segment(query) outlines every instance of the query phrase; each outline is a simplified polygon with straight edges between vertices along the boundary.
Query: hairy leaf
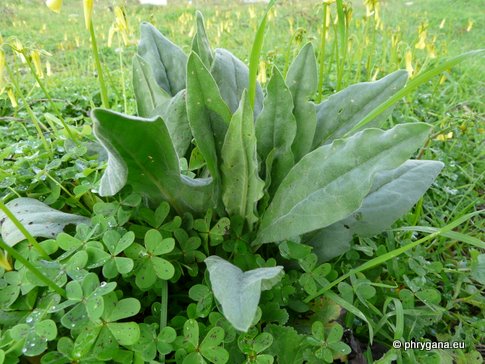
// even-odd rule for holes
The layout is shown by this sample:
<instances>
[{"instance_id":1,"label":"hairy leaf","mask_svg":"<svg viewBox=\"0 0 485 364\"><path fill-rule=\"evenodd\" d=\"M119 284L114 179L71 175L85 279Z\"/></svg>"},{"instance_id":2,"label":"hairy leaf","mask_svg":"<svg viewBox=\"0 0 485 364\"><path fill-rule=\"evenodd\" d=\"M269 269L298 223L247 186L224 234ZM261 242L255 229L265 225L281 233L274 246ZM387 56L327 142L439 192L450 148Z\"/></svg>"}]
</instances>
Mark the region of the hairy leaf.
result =
<instances>
[{"instance_id":1,"label":"hairy leaf","mask_svg":"<svg viewBox=\"0 0 485 364\"><path fill-rule=\"evenodd\" d=\"M186 67L187 57L181 49L166 38L154 27L150 23L142 22L140 32L140 42L138 48L138 53L151 67L157 84L166 91L169 95L173 96L183 89L185 89L186 77Z\"/></svg>"},{"instance_id":2,"label":"hairy leaf","mask_svg":"<svg viewBox=\"0 0 485 364\"><path fill-rule=\"evenodd\" d=\"M342 137L355 126L374 109L380 105L401 89L403 88L407 80L408 74L406 70L398 70L376 82L365 82L353 85L331 96L326 100L315 106L316 110L317 124L314 139L313 137L312 149ZM374 120L374 125L386 119L392 111L394 107L391 107Z\"/></svg>"},{"instance_id":3,"label":"hairy leaf","mask_svg":"<svg viewBox=\"0 0 485 364\"><path fill-rule=\"evenodd\" d=\"M232 115L230 110L223 100L216 83L211 75L200 59L194 52L190 54L187 66L187 110L189 123L198 148L206 161L208 170L214 180L216 191L219 191L220 177L219 167L221 159L221 151L227 129ZM217 199L217 192L215 196Z\"/></svg>"},{"instance_id":4,"label":"hairy leaf","mask_svg":"<svg viewBox=\"0 0 485 364\"><path fill-rule=\"evenodd\" d=\"M155 80L152 68L147 61L137 54L133 58L133 86L137 107L138 115L142 117L154 117L155 109L167 104L170 99L170 97L165 90L160 87Z\"/></svg>"},{"instance_id":5,"label":"hairy leaf","mask_svg":"<svg viewBox=\"0 0 485 364\"><path fill-rule=\"evenodd\" d=\"M273 285L277 283L277 278L280 277L283 269L281 266L266 268L260 268L245 272L232 264L217 256L210 256L204 260L208 269L213 292L215 296L222 306L223 313L227 320L237 329L241 331L247 332L255 316L260 298L261 291L265 282ZM268 285L265 289L269 289Z\"/></svg>"},{"instance_id":6,"label":"hairy leaf","mask_svg":"<svg viewBox=\"0 0 485 364\"><path fill-rule=\"evenodd\" d=\"M166 107L161 110L157 109L155 116L160 115L163 119L169 132L171 138L175 149L179 158L184 157L190 145L192 139L192 135L188 119L186 105L186 90L183 90L178 93L165 105Z\"/></svg>"},{"instance_id":7,"label":"hairy leaf","mask_svg":"<svg viewBox=\"0 0 485 364\"><path fill-rule=\"evenodd\" d=\"M286 82L292 94L294 103L294 113L297 125L296 137L293 142L292 150L296 161L300 160L304 156L310 151L315 132L316 124L316 113L314 104L309 100L315 93L317 89L317 69L316 60L313 47L311 43L307 43L299 53L291 65L286 78Z\"/></svg>"},{"instance_id":8,"label":"hairy leaf","mask_svg":"<svg viewBox=\"0 0 485 364\"><path fill-rule=\"evenodd\" d=\"M6 204L8 208L32 236L37 237L53 238L63 231L64 227L69 224L89 223L89 219L78 215L70 214L53 209L47 205L37 200L30 198L18 198L11 201ZM4 213L0 210L0 225L2 238L8 245L12 246L27 238L22 233Z\"/></svg>"},{"instance_id":9,"label":"hairy leaf","mask_svg":"<svg viewBox=\"0 0 485 364\"><path fill-rule=\"evenodd\" d=\"M307 155L295 165L281 184L261 222L260 229L255 243L264 243L284 240L328 226L344 218L359 208L363 200L370 190L374 176L378 171L399 167L425 140L431 127L422 123L412 123L395 126L392 130L367 129L346 139L339 139L328 145L321 146Z\"/></svg>"},{"instance_id":10,"label":"hairy leaf","mask_svg":"<svg viewBox=\"0 0 485 364\"><path fill-rule=\"evenodd\" d=\"M293 113L293 102L292 95L288 88L280 71L275 67L271 78L267 87L267 94L264 101L264 106L256 122L256 130L258 153L260 157L268 165L267 176L271 171L271 186L274 191L294 164L293 154L291 150L291 146L294 140L296 133L296 121ZM271 151L274 158L270 158Z\"/></svg>"},{"instance_id":11,"label":"hairy leaf","mask_svg":"<svg viewBox=\"0 0 485 364\"><path fill-rule=\"evenodd\" d=\"M264 182L258 177L258 164L256 146L256 139L254 126L253 115L246 90L243 94L240 107L235 113L230 123L222 149L222 164L221 168L222 176L222 197L227 213L232 216L235 215L240 216L246 219L250 227L259 219L255 214L256 204L263 194Z\"/></svg>"},{"instance_id":12,"label":"hairy leaf","mask_svg":"<svg viewBox=\"0 0 485 364\"><path fill-rule=\"evenodd\" d=\"M244 90L249 88L249 71L247 66L230 52L224 49L216 49L212 66L211 73L215 80L219 88L223 98L229 107L232 113L234 113L238 107ZM263 100L263 93L261 87L257 84L254 108L254 113L255 117L261 112Z\"/></svg>"},{"instance_id":13,"label":"hairy leaf","mask_svg":"<svg viewBox=\"0 0 485 364\"><path fill-rule=\"evenodd\" d=\"M408 211L421 197L431 185L443 167L443 163L437 161L417 160L408 160L396 169L379 172L376 176L369 194L364 199L361 207L346 218L319 231L309 238L306 242L314 247L313 251L321 261L327 260L344 253L350 248L350 242L354 234L364 237L369 237L388 229L394 222Z\"/></svg>"},{"instance_id":14,"label":"hairy leaf","mask_svg":"<svg viewBox=\"0 0 485 364\"><path fill-rule=\"evenodd\" d=\"M155 205L159 205L163 201L167 201L180 213L187 211L200 212L205 210L209 206L212 193L211 179L193 179L180 174L179 162L168 131L164 122L161 118L147 119L129 116L102 109L95 109L92 114L94 121L94 134L108 153L108 166L101 180L99 192L101 196L111 196L115 194L127 183L133 186L135 191L147 197Z\"/></svg>"},{"instance_id":15,"label":"hairy leaf","mask_svg":"<svg viewBox=\"0 0 485 364\"><path fill-rule=\"evenodd\" d=\"M199 55L199 56L206 67L209 68L211 67L213 60L213 56L212 52L207 36L204 24L204 19L202 14L200 11L196 11L196 16L197 30L192 42L192 51Z\"/></svg>"}]
</instances>

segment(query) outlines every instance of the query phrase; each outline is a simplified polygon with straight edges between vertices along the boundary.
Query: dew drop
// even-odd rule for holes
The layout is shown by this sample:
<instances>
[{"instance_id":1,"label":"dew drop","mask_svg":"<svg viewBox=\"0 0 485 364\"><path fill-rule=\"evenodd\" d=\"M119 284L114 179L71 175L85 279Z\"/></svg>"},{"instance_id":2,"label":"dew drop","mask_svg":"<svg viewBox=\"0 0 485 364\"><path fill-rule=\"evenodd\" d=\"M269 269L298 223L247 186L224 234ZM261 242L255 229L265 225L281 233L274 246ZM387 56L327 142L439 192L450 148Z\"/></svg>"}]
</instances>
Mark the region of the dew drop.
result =
<instances>
[{"instance_id":1,"label":"dew drop","mask_svg":"<svg viewBox=\"0 0 485 364\"><path fill-rule=\"evenodd\" d=\"M104 281L102 283L101 281L100 287L104 287L108 284Z\"/></svg>"},{"instance_id":2,"label":"dew drop","mask_svg":"<svg viewBox=\"0 0 485 364\"><path fill-rule=\"evenodd\" d=\"M26 320L27 323L31 323L33 320L33 318L29 316Z\"/></svg>"},{"instance_id":3,"label":"dew drop","mask_svg":"<svg viewBox=\"0 0 485 364\"><path fill-rule=\"evenodd\" d=\"M26 353L27 352L27 348L24 347L22 350L22 353Z\"/></svg>"}]
</instances>

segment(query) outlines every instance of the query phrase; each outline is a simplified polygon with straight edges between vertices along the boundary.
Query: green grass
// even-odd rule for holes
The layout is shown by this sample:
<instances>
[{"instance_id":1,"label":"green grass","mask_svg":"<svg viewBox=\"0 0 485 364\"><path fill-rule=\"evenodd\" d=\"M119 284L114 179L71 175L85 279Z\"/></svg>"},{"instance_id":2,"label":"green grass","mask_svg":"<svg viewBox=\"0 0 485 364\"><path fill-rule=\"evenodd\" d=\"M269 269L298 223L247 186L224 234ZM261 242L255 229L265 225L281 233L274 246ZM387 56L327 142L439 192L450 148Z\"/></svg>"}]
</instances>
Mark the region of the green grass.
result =
<instances>
[{"instance_id":1,"label":"green grass","mask_svg":"<svg viewBox=\"0 0 485 364\"><path fill-rule=\"evenodd\" d=\"M51 54L40 57L46 74L46 61L51 64L52 74L42 79L56 106L50 104L41 88L37 87L27 65L7 51L7 59L36 118L50 131L46 137L52 152L43 150L28 109L20 102L20 108L12 107L6 93L0 94L0 197L8 200L20 195L37 198L66 211L80 211L79 204L89 211L99 199L91 192L102 171L90 128L89 109L102 103L80 1L65 1L61 14L54 14L39 2L11 1L0 3L0 30L5 43L17 37L25 47L42 49ZM475 216L454 230L464 235L439 236L362 273L358 270L371 260L407 246L423 236L418 232L390 231L376 239L362 239L356 243L356 249L333 261L336 276L333 281L349 271L350 279L340 283L332 292L344 296L349 286L379 289L379 295L398 298L405 308L382 301L380 296L357 297L344 323L362 343L368 337L368 327L358 318L361 313L376 327L381 327L383 333L363 355L370 359L372 351L387 350L403 310L407 313L403 324L407 335L449 341L466 341L467 350L453 352L455 361L462 363L473 362L470 354L479 343L485 326L483 288L483 264L476 258L484 251L463 243L469 237L483 240L485 226L482 218ZM483 101L485 70L483 55L466 61L432 80L399 103L389 120L390 124L424 120L434 126L433 135L418 156L427 159L442 160L446 166L430 191L395 227L412 226L442 227L466 215L485 208L485 163L483 146L485 139L485 110ZM418 71L431 66L441 59L475 49L483 43L485 24L480 0L467 1L460 4L451 0L416 0L410 5L400 0L382 2L381 17L383 29L375 29L375 18L364 20L365 6L361 1L355 2L348 32L351 44L343 68L342 85L379 78L397 69L406 67L405 54L411 51L413 68ZM136 109L131 84L131 59L136 49L139 22L148 20L188 53L195 13L192 7L142 8L129 1L125 8L130 30L130 45L124 46L114 36L113 47L107 47L109 28L115 20L110 1L96 1L93 19L108 85L110 107L123 112L125 99L128 113L134 114ZM281 1L269 15L261 56L269 76L273 63L285 70L300 47L309 40L320 50L320 40L322 6L315 2L302 2L292 8ZM203 7L208 36L212 43L232 50L248 64L252 43L265 6L220 5ZM323 99L334 92L338 81L333 48L336 32L330 27L326 44L323 86ZM436 58L431 58L428 50L414 47L419 39L419 25L426 23L427 29L426 44L434 46ZM57 108L81 145L71 141L64 126L45 114L56 115ZM122 84L118 52L122 52L124 80ZM418 362L426 360L426 353L416 352ZM438 303L426 303L426 297L437 297ZM337 16L336 7L332 5L332 21ZM393 35L398 42L393 48ZM451 132L451 139L442 138Z\"/></svg>"}]
</instances>

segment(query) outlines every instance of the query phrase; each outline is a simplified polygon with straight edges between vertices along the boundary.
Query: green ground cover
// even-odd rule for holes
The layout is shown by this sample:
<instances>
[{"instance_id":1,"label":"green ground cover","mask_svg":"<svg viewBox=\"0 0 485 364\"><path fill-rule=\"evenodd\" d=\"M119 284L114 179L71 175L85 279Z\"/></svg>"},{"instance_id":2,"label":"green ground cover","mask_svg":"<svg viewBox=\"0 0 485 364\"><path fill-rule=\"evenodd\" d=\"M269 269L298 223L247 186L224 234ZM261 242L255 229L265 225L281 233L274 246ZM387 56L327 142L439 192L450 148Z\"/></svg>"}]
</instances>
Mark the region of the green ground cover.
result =
<instances>
[{"instance_id":1,"label":"green ground cover","mask_svg":"<svg viewBox=\"0 0 485 364\"><path fill-rule=\"evenodd\" d=\"M100 198L95 192L107 163L98 157L102 150L93 137L90 110L102 105L98 79L80 1L65 1L60 15L52 12L39 1L8 1L0 3L0 33L7 66L3 68L0 99L0 196L5 203L17 197L32 197L62 211L93 217L100 227L92 239L105 242L87 248L91 271L99 275L87 286L96 287L100 281L120 278L120 263L108 273L96 265L112 240L120 240L106 232L112 227L134 231L139 249L155 255L164 255L184 278L177 277L168 285L173 304L168 309L169 326L162 336L153 325L160 322L160 283L147 287L133 274L118 284L118 294L143 303L135 313L118 313L118 317L131 318L115 324L141 322L142 341L135 343L113 333L119 344L107 354L83 337L81 327L71 333L59 324L53 335L51 327L68 309L43 313L40 329L49 339L36 346L29 360L39 360L45 348L54 354L41 362L76 362L75 352L95 362L104 356L115 362L129 351L140 363L150 356L140 346L155 341L157 360L179 360L192 351L178 342L185 337L214 334L199 355L212 363L209 353L223 348L237 358L228 362L285 362L284 352L304 336L317 343L311 354L301 353L308 360L359 360L391 362L481 363L480 347L485 329L483 214L463 218L484 209L484 92L485 66L482 55L475 55L438 75L401 100L386 121L386 126L419 121L433 125L431 136L414 157L441 161L446 165L428 192L391 230L371 238L354 238L353 249L316 271L303 263L306 278L288 277L280 289L292 287L311 296L307 281L313 273L318 290L349 272L354 273L308 305L300 300L289 307L270 304L276 298L262 294L263 319L254 332L229 341L227 337L237 333L224 325L226 341L217 340L218 331L209 331L222 318L210 293L204 264L197 258L203 247L182 253L184 246L158 254L152 253L144 231L153 226L172 236L178 221L172 214L158 222L161 213L141 208L142 202L128 190L113 198ZM459 6L453 1L386 1L348 4L346 11L350 23L345 39L347 46L343 62L339 67L338 25L328 27L320 89L312 98L317 102L352 84L379 79L398 69L407 69L413 78L447 58L481 47L485 27L481 1L468 1ZM188 54L195 31L195 8L182 6L162 8L141 7L130 1L123 6L128 28L109 35L113 24L121 26L115 12L116 1L97 1L93 18L111 109L133 115L137 113L132 81L132 58L138 46L140 21L149 21ZM301 1L291 6L282 1L270 11L260 60L258 80L264 85L269 81L274 64L286 75L291 62L305 42L312 42L321 61L322 3ZM0 289L15 293L0 297L0 362L14 363L23 351L23 334L36 335L23 326L36 310L47 307L40 294L45 285L26 273L26 269L9 254L0 256ZM265 6L224 4L202 7L208 38L214 46L227 48L248 65L252 43ZM402 254L362 272L349 271L428 235L428 233L460 219L465 220L450 233L439 235ZM465 350L393 350L392 340L465 342ZM42 244L56 256L76 243L65 234ZM21 242L14 248L34 263L38 257L29 242ZM135 260L137 272L142 269L132 245L117 257ZM7 44L25 49L33 70ZM36 83L35 51L40 55L41 87ZM106 291L105 305L126 302ZM299 330L280 329L289 311L291 326ZM332 25L337 17L336 3L329 5ZM76 239L87 242L89 231L77 231ZM101 351L99 358L88 357L93 345ZM204 221L216 234L223 235L210 219ZM107 310L103 317L104 322L116 321ZM266 258L280 252L265 247ZM57 284L67 279L50 274ZM407 226L421 226L426 228L402 230ZM186 351L175 356L173 347ZM269 259L257 266L274 265ZM322 321L324 327L307 325ZM70 278L69 267L62 267Z\"/></svg>"}]
</instances>

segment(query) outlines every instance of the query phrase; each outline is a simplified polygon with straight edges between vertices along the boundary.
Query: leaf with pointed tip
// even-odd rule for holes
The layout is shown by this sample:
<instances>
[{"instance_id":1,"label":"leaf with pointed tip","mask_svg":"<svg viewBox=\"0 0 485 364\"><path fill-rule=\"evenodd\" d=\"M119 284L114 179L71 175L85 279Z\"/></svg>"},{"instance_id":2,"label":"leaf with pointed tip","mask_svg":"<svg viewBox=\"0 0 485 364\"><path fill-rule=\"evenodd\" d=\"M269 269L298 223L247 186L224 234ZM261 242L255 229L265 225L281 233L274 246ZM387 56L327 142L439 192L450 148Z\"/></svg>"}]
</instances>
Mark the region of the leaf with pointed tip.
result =
<instances>
[{"instance_id":1,"label":"leaf with pointed tip","mask_svg":"<svg viewBox=\"0 0 485 364\"><path fill-rule=\"evenodd\" d=\"M108 153L108 166L101 180L99 192L101 196L111 196L117 193L127 183L133 186L134 191L146 196L152 204L157 205L164 200L168 202L179 212L189 211L198 212L205 211L210 204L212 188L210 179L192 179L180 173L179 162L166 126L162 118L146 119L129 116L115 112L102 109L95 109L92 114L94 121L94 134Z\"/></svg>"},{"instance_id":2,"label":"leaf with pointed tip","mask_svg":"<svg viewBox=\"0 0 485 364\"><path fill-rule=\"evenodd\" d=\"M294 158L291 149L296 133L296 121L293 112L293 102L292 95L286 84L282 75L279 70L275 67L273 71L273 75L270 80L267 87L267 94L264 100L264 106L256 121L256 130L258 153L261 159L266 162L267 168L266 175L270 174L271 178L271 188L274 192L288 172L294 164ZM271 157L269 154L274 150Z\"/></svg>"},{"instance_id":3,"label":"leaf with pointed tip","mask_svg":"<svg viewBox=\"0 0 485 364\"><path fill-rule=\"evenodd\" d=\"M331 144L322 146L308 154L292 168L276 192L274 198L262 219L255 244L280 241L323 228L343 219L359 208L364 198L370 191L375 174L380 171L395 168L404 162L426 139L430 129L429 125L422 123L411 123L397 126L387 131L376 129L367 129L348 138L336 140Z\"/></svg>"},{"instance_id":4,"label":"leaf with pointed tip","mask_svg":"<svg viewBox=\"0 0 485 364\"><path fill-rule=\"evenodd\" d=\"M187 117L186 106L186 91L182 90L172 97L167 94L156 82L150 65L139 55L135 55L133 61L133 86L137 105L138 115L145 118L160 116L164 119L166 125L174 145L176 151L179 157L183 157L189 146L192 138L191 132Z\"/></svg>"},{"instance_id":5,"label":"leaf with pointed tip","mask_svg":"<svg viewBox=\"0 0 485 364\"><path fill-rule=\"evenodd\" d=\"M148 62L136 53L133 59L133 86L137 107L138 115L142 117L150 117L154 116L155 109L165 104L169 101L170 97L165 90L160 87L155 80L152 69Z\"/></svg>"},{"instance_id":6,"label":"leaf with pointed tip","mask_svg":"<svg viewBox=\"0 0 485 364\"><path fill-rule=\"evenodd\" d=\"M221 151L225 136L232 114L222 98L220 92L214 79L197 54L191 53L188 60L187 67L187 113L190 126L198 148L207 163L207 167L214 181L216 192L214 198L219 199L218 193L220 182L220 175L219 166L221 155Z\"/></svg>"},{"instance_id":7,"label":"leaf with pointed tip","mask_svg":"<svg viewBox=\"0 0 485 364\"><path fill-rule=\"evenodd\" d=\"M154 27L150 24L145 22L141 24L140 33L140 42L138 48L138 54L150 65L157 84L166 91L169 95L173 96L186 87L186 68L187 57L181 49L165 37Z\"/></svg>"},{"instance_id":8,"label":"leaf with pointed tip","mask_svg":"<svg viewBox=\"0 0 485 364\"><path fill-rule=\"evenodd\" d=\"M377 234L389 228L393 223L410 209L429 188L443 167L443 163L437 161L419 160L408 160L397 168L379 172L376 176L369 194L364 199L361 207L346 218L331 225L315 233L306 243L314 247L313 251L319 258L321 262L345 253L350 247L350 242L354 234L364 237L369 237Z\"/></svg>"},{"instance_id":9,"label":"leaf with pointed tip","mask_svg":"<svg viewBox=\"0 0 485 364\"><path fill-rule=\"evenodd\" d=\"M314 104L309 100L315 93L317 89L317 68L315 55L313 47L311 43L307 43L301 50L291 65L288 71L286 82L293 96L294 108L293 113L295 116L297 127L296 136L293 142L292 150L296 161L300 160L304 156L310 151L315 132L316 124L316 114Z\"/></svg>"},{"instance_id":10,"label":"leaf with pointed tip","mask_svg":"<svg viewBox=\"0 0 485 364\"><path fill-rule=\"evenodd\" d=\"M37 200L30 198L17 198L7 203L6 206L22 224L31 235L35 237L39 237L52 238L61 233L66 225L72 224L89 223L89 219L78 215L69 214L53 209L47 205ZM23 234L7 216L0 210L0 225L2 238L6 244L13 246L26 238Z\"/></svg>"},{"instance_id":11,"label":"leaf with pointed tip","mask_svg":"<svg viewBox=\"0 0 485 364\"><path fill-rule=\"evenodd\" d=\"M213 59L213 55L207 36L204 24L204 20L203 16L201 12L197 10L196 13L196 20L197 30L192 42L192 51L198 54L204 64L207 68L211 67Z\"/></svg>"},{"instance_id":12,"label":"leaf with pointed tip","mask_svg":"<svg viewBox=\"0 0 485 364\"><path fill-rule=\"evenodd\" d=\"M186 90L182 90L173 97L166 105L165 110L156 111L164 120L176 151L179 158L184 157L190 145L192 138L191 128L190 127L187 114L186 101L187 95Z\"/></svg>"},{"instance_id":13,"label":"leaf with pointed tip","mask_svg":"<svg viewBox=\"0 0 485 364\"><path fill-rule=\"evenodd\" d=\"M260 268L245 272L232 264L217 256L211 256L205 259L209 274L210 280L214 294L217 299L221 304L224 316L236 329L246 332L251 325L257 310L263 283L271 281L273 285L277 283L276 278L281 277L283 269L281 266L265 268Z\"/></svg>"},{"instance_id":14,"label":"leaf with pointed tip","mask_svg":"<svg viewBox=\"0 0 485 364\"><path fill-rule=\"evenodd\" d=\"M212 66L210 71L220 90L222 96L232 113L234 113L238 107L244 90L247 90L249 86L249 69L245 64L230 52L224 49L216 49ZM261 111L263 103L263 93L259 84L257 84L255 101L254 106L254 117L256 118Z\"/></svg>"},{"instance_id":15,"label":"leaf with pointed tip","mask_svg":"<svg viewBox=\"0 0 485 364\"><path fill-rule=\"evenodd\" d=\"M258 166L256 140L252 111L246 90L242 97L240 106L233 116L228 129L222 150L222 164L221 168L222 178L222 197L226 210L230 216L235 215L240 216L246 219L250 227L259 219L255 214L256 204L263 194L264 182L258 177Z\"/></svg>"},{"instance_id":16,"label":"leaf with pointed tip","mask_svg":"<svg viewBox=\"0 0 485 364\"><path fill-rule=\"evenodd\" d=\"M326 100L315 106L317 118L317 124L314 139L313 137L312 149L342 137L373 110L384 102L405 86L408 76L407 70L398 70L375 82L365 82L352 85L336 94L331 96ZM392 111L393 107L390 107L374 121L374 125L387 118Z\"/></svg>"}]
</instances>

